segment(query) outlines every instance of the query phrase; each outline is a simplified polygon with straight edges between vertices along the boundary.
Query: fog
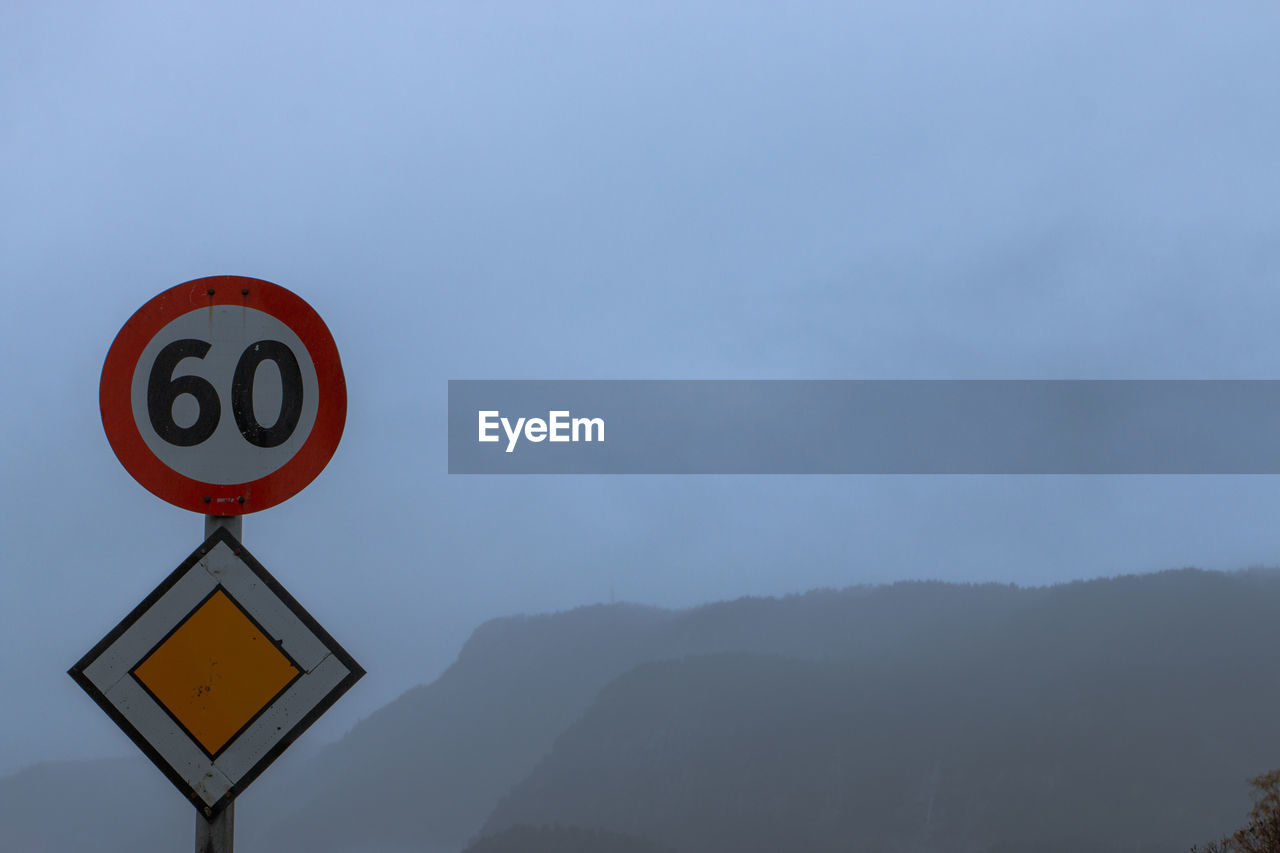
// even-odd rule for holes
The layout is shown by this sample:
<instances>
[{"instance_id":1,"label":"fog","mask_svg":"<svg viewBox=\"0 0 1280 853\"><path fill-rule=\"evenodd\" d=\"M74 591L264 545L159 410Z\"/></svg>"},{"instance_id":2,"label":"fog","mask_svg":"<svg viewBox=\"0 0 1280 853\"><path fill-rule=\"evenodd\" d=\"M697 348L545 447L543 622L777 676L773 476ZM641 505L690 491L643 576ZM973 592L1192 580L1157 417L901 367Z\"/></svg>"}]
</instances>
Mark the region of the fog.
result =
<instances>
[{"instance_id":1,"label":"fog","mask_svg":"<svg viewBox=\"0 0 1280 853\"><path fill-rule=\"evenodd\" d=\"M202 519L153 498L120 467L104 437L96 397L103 358L121 324L154 293L200 275L233 274L269 279L300 294L326 319L341 352L350 396L346 432L332 463L308 489L283 505L245 518L244 543L370 672L302 741L320 745L451 663L474 627L495 615L556 611L613 599L664 606L908 579L1039 584L1189 566L1225 569L1277 563L1276 486L1271 477L459 477L446 474L445 407L448 378L1275 378L1280 260L1280 113L1275 96L1280 12L1258 6L1175 7L1152 3L699 3L553 3L219 4L114 3L93 7L10 1L0 13L0 265L4 298L0 422L0 773L45 760L132 754L133 747L64 672L201 542Z\"/></svg>"}]
</instances>

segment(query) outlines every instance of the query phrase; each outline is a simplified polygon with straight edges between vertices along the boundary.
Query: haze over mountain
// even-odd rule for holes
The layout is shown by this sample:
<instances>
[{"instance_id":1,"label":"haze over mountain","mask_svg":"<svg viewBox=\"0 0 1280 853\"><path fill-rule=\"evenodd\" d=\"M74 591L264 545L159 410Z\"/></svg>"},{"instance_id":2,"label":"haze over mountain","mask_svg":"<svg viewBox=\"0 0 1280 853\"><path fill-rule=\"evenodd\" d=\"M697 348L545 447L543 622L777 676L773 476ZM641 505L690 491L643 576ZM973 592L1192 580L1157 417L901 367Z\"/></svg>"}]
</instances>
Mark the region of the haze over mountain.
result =
<instances>
[{"instance_id":1,"label":"haze over mountain","mask_svg":"<svg viewBox=\"0 0 1280 853\"><path fill-rule=\"evenodd\" d=\"M117 755L126 743L64 671L201 542L202 520L156 499L121 468L103 433L97 396L104 356L122 324L152 296L180 282L222 272L264 278L297 292L325 319L340 349L351 400L342 443L325 472L294 500L246 520L245 544L370 672L311 732L325 741L449 666L476 625L498 613L562 611L611 597L677 609L712 600L919 578L1035 585L1184 565L1224 569L1273 561L1280 552L1280 493L1267 477L926 478L812 477L466 478L445 473L448 379L1125 379L1274 379L1280 362L1279 117L1280 5L878 0L459 3L119 2L0 2L0 282L6 302L0 314L0 644L0 774L43 760Z\"/></svg>"},{"instance_id":2,"label":"haze over mountain","mask_svg":"<svg viewBox=\"0 0 1280 853\"><path fill-rule=\"evenodd\" d=\"M1280 763L1273 716L1280 699L1274 649L1280 646L1280 574L1266 570L1225 574L1188 570L1040 588L922 583L818 591L779 599L740 599L677 612L623 604L493 620L477 629L452 667L434 683L413 689L363 721L339 742L273 767L237 804L237 849L346 853L384 851L501 853L550 849L627 853L861 849L918 853L994 853L1008 851L1182 851L1237 825L1248 806L1247 779ZM40 765L0 780L0 850L160 852L190 845L191 809L142 758Z\"/></svg>"}]
</instances>

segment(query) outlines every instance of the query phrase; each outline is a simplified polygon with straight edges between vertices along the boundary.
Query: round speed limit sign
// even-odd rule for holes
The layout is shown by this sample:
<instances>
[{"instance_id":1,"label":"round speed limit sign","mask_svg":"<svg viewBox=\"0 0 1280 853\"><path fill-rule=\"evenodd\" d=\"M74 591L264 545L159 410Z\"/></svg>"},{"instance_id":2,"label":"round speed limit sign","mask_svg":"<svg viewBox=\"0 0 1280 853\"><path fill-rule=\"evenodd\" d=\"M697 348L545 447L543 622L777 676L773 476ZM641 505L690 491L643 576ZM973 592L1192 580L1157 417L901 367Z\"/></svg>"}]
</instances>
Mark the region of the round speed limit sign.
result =
<instances>
[{"instance_id":1,"label":"round speed limit sign","mask_svg":"<svg viewBox=\"0 0 1280 853\"><path fill-rule=\"evenodd\" d=\"M100 386L100 408L109 443L129 473L156 496L185 509L212 515L238 515L265 509L288 499L309 484L328 463L341 437L347 411L345 382L336 345L319 315L297 295L271 282L236 276L213 276L177 285L151 299L123 326L107 354Z\"/></svg>"}]
</instances>

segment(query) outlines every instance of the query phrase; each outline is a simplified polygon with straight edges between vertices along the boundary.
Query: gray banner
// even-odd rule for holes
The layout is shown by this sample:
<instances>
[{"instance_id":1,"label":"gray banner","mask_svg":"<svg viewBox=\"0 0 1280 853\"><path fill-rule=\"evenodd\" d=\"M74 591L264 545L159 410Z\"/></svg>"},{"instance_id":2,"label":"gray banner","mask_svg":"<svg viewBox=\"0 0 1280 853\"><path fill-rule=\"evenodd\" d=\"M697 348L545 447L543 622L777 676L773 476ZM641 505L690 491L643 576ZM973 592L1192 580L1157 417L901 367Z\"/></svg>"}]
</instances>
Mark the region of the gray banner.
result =
<instances>
[{"instance_id":1,"label":"gray banner","mask_svg":"<svg viewBox=\"0 0 1280 853\"><path fill-rule=\"evenodd\" d=\"M449 473L466 474L1280 474L1280 380L624 380L450 380L449 385Z\"/></svg>"}]
</instances>

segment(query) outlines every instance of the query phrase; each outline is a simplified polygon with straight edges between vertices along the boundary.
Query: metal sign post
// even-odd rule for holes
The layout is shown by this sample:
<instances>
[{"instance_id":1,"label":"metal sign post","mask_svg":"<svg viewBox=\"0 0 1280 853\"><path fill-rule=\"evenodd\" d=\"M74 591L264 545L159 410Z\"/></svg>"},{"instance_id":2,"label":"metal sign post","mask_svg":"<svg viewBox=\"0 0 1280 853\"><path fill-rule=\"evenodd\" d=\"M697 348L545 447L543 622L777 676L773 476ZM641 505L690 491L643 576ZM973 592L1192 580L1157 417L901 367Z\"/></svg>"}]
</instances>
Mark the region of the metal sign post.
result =
<instances>
[{"instance_id":1,"label":"metal sign post","mask_svg":"<svg viewBox=\"0 0 1280 853\"><path fill-rule=\"evenodd\" d=\"M233 853L234 843L234 804L233 802L211 819L207 819L198 811L196 812L195 853Z\"/></svg>"},{"instance_id":2,"label":"metal sign post","mask_svg":"<svg viewBox=\"0 0 1280 853\"><path fill-rule=\"evenodd\" d=\"M205 541L68 672L196 808L195 853L233 853L234 799L365 672L241 543L243 514L272 507L302 490L326 466L342 434L346 411L345 382L334 341L316 312L296 295L270 282L235 276L215 276L175 286L148 301L122 328L107 354L99 392L103 423L113 450L131 475L159 498L205 516Z\"/></svg>"},{"instance_id":3,"label":"metal sign post","mask_svg":"<svg viewBox=\"0 0 1280 853\"><path fill-rule=\"evenodd\" d=\"M234 853L234 800L220 812L212 818L207 818L197 808L195 816L195 853ZM206 540L219 529L225 529L238 540L242 540L242 516L223 516L205 515L204 532Z\"/></svg>"}]
</instances>

